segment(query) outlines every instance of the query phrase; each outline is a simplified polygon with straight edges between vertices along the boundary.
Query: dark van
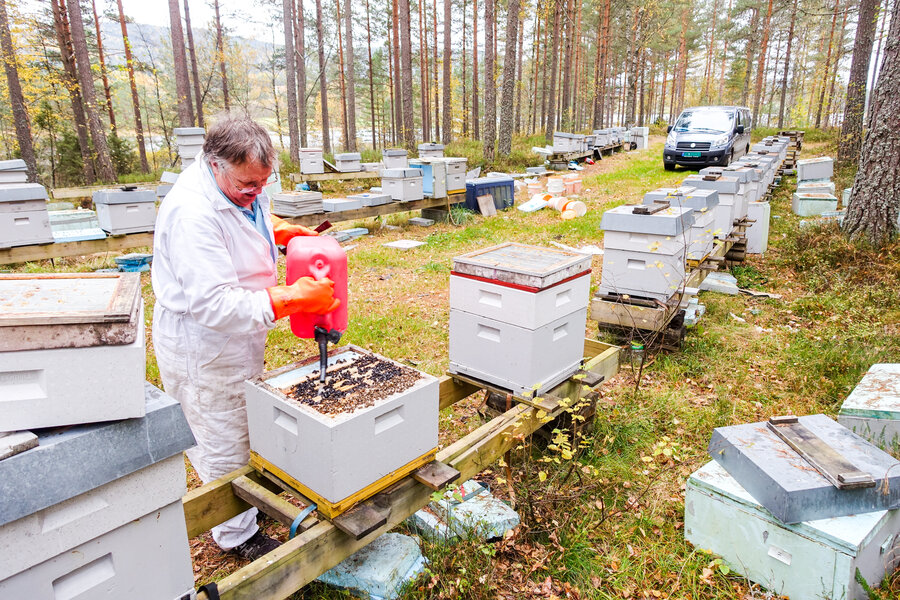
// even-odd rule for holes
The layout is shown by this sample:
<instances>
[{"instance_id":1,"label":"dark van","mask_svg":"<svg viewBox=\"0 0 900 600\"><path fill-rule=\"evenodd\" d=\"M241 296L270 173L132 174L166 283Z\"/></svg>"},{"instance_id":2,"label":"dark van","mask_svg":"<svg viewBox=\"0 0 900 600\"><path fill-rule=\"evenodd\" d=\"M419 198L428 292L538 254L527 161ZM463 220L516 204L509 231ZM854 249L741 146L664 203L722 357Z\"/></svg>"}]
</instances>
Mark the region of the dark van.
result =
<instances>
[{"instance_id":1,"label":"dark van","mask_svg":"<svg viewBox=\"0 0 900 600\"><path fill-rule=\"evenodd\" d=\"M679 116L674 125L668 127L668 132L663 155L665 170L673 170L676 164L694 168L719 165L724 166L749 151L752 121L750 108L731 106L705 106L685 109Z\"/></svg>"}]
</instances>

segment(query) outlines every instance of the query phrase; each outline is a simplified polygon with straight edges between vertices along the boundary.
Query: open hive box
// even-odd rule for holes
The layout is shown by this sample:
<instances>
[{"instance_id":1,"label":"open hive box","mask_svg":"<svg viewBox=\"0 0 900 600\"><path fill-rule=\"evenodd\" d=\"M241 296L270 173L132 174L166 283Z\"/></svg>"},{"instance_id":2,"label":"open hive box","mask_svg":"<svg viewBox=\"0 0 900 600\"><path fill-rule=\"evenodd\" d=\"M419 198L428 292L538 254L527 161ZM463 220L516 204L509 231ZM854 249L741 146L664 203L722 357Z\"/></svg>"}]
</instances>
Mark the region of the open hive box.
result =
<instances>
[{"instance_id":1,"label":"open hive box","mask_svg":"<svg viewBox=\"0 0 900 600\"><path fill-rule=\"evenodd\" d=\"M334 349L329 353L327 379L324 385L319 384L319 361L315 357L289 365L246 382L246 397L252 464L277 475L317 503L319 512L327 517L337 516L359 502L382 490L419 467L433 460L438 440L439 383L436 378L353 345Z\"/></svg>"}]
</instances>

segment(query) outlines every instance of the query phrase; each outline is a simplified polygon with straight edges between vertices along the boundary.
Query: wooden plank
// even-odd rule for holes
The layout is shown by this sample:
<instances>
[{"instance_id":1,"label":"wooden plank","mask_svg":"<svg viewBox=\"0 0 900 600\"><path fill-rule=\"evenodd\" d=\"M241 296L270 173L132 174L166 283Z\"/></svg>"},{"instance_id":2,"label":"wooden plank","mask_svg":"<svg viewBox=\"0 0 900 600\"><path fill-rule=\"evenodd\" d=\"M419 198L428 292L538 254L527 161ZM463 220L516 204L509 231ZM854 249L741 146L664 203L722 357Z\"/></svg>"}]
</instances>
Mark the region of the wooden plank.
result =
<instances>
[{"instance_id":1,"label":"wooden plank","mask_svg":"<svg viewBox=\"0 0 900 600\"><path fill-rule=\"evenodd\" d=\"M153 232L132 234L112 236L99 240L93 240L37 245L0 249L0 264L8 264L19 263L63 257L86 255L142 247L153 247Z\"/></svg>"},{"instance_id":2,"label":"wooden plank","mask_svg":"<svg viewBox=\"0 0 900 600\"><path fill-rule=\"evenodd\" d=\"M442 410L471 395L479 391L481 389L474 385L445 375L439 378L439 410Z\"/></svg>"},{"instance_id":3,"label":"wooden plank","mask_svg":"<svg viewBox=\"0 0 900 600\"><path fill-rule=\"evenodd\" d=\"M291 173L291 181L295 183L310 182L337 181L344 181L366 179L380 179L381 175L379 171L360 171L356 172L332 172L317 174Z\"/></svg>"},{"instance_id":4,"label":"wooden plank","mask_svg":"<svg viewBox=\"0 0 900 600\"><path fill-rule=\"evenodd\" d=\"M306 226L316 225L326 218L333 223L367 219L379 216L404 212L418 211L427 208L444 208L448 202L455 203L465 202L465 193L461 194L453 194L446 198L426 198L422 200L407 202L392 202L388 204L345 211L325 213L286 218L289 222Z\"/></svg>"},{"instance_id":5,"label":"wooden plank","mask_svg":"<svg viewBox=\"0 0 900 600\"><path fill-rule=\"evenodd\" d=\"M591 311L590 318L604 325L611 325L620 327L640 329L651 331L660 331L672 317L675 312L661 307L653 308L615 303L593 298L591 302Z\"/></svg>"},{"instance_id":6,"label":"wooden plank","mask_svg":"<svg viewBox=\"0 0 900 600\"><path fill-rule=\"evenodd\" d=\"M274 493L261 484L251 479L247 476L242 476L230 482L234 489L234 494L257 508L265 514L286 526L290 527L293 522L303 509L292 504L288 501ZM309 516L298 526L298 531L304 531L316 524L318 520L313 517Z\"/></svg>"},{"instance_id":7,"label":"wooden plank","mask_svg":"<svg viewBox=\"0 0 900 600\"><path fill-rule=\"evenodd\" d=\"M356 540L362 539L385 524L390 513L390 506L377 506L370 502L363 502L332 519L332 524L341 531Z\"/></svg>"},{"instance_id":8,"label":"wooden plank","mask_svg":"<svg viewBox=\"0 0 900 600\"><path fill-rule=\"evenodd\" d=\"M254 472L251 466L247 465L203 486L189 492L183 497L182 501L189 539L195 537L252 507L249 503L235 495L232 483L236 479Z\"/></svg>"},{"instance_id":9,"label":"wooden plank","mask_svg":"<svg viewBox=\"0 0 900 600\"><path fill-rule=\"evenodd\" d=\"M460 473L451 467L439 461L434 461L416 470L412 475L415 480L436 491L451 483L459 478Z\"/></svg>"},{"instance_id":10,"label":"wooden plank","mask_svg":"<svg viewBox=\"0 0 900 600\"><path fill-rule=\"evenodd\" d=\"M50 195L53 200L79 199L82 198L92 198L94 191L111 190L120 190L124 184L112 185L106 185L78 187L60 188L54 188L50 189ZM158 183L154 182L149 183L145 182L139 184L127 184L130 185L137 185L139 190L149 190L154 191Z\"/></svg>"},{"instance_id":11,"label":"wooden plank","mask_svg":"<svg viewBox=\"0 0 900 600\"><path fill-rule=\"evenodd\" d=\"M22 431L0 432L0 460L4 459L23 452L38 446L38 440L37 435L30 431L24 430Z\"/></svg>"}]
</instances>

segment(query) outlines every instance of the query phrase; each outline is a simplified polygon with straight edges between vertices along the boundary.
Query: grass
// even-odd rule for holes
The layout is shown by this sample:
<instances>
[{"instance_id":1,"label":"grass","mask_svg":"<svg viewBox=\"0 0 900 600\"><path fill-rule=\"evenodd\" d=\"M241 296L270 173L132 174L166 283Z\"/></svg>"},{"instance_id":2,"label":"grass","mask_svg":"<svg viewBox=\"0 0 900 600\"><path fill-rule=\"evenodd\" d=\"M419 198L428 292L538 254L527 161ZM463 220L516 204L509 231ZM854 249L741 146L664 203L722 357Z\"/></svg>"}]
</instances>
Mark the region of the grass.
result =
<instances>
[{"instance_id":1,"label":"grass","mask_svg":"<svg viewBox=\"0 0 900 600\"><path fill-rule=\"evenodd\" d=\"M900 241L879 251L845 240L835 228L799 228L800 219L789 212L792 179L775 192L769 252L763 257L752 257L732 271L740 285L783 295L780 300L703 293L707 314L688 334L681 352L650 355L638 390L628 366L602 389L597 415L591 434L572 461L536 440L512 451L512 496L494 466L477 476L497 495L514 504L523 522L510 538L492 543L468 541L452 546L422 542L430 571L404 593L403 598L669 598L726 599L763 598L766 593L725 567L717 558L684 542L684 484L688 475L710 459L705 450L713 428L785 414L835 413L871 363L900 361ZM678 183L686 173L662 170L658 141L653 150L620 154L603 161L585 178L582 199L590 206L586 217L565 223L548 210L527 215L511 209L491 219L472 214L464 227L443 222L427 229L409 226L402 215L390 218L395 230L371 221L356 223L372 230L349 253L351 323L344 339L438 375L447 369L449 271L453 256L507 240L545 245L598 243L601 211L618 204L637 201L646 190ZM283 321L270 334L266 352L268 370L315 353L313 342L295 339ZM473 397L441 413L441 443L447 444L484 422L478 411L481 397ZM220 578L240 565L215 551L206 536L191 541L199 583ZM346 598L346 593L313 583L294 598ZM425 246L404 253L381 247L381 243L403 238L425 240ZM58 260L57 270L90 270L111 262L103 257L87 262ZM900 576L894 574L882 583L881 599L900 595ZM807 143L806 157L828 152L832 138ZM148 379L159 385L152 349L148 348ZM143 279L148 321L153 300L146 274ZM599 282L600 259L595 259L592 280ZM44 264L21 266L19 270L50 269ZM596 324L589 321L587 335L597 334ZM283 536L283 530L269 522L268 529Z\"/></svg>"}]
</instances>

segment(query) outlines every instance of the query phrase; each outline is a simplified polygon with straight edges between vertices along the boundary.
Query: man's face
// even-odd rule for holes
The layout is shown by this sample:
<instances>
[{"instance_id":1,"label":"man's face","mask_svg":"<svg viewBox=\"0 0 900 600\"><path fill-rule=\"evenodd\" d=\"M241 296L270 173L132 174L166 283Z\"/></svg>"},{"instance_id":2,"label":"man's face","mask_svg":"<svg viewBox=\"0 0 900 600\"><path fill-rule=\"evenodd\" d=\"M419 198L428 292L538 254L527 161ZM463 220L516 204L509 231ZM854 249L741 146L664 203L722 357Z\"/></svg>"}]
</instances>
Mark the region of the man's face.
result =
<instances>
[{"instance_id":1,"label":"man's face","mask_svg":"<svg viewBox=\"0 0 900 600\"><path fill-rule=\"evenodd\" d=\"M249 206L264 187L273 170L257 162L249 162L236 165L228 164L223 161L212 162L212 168L215 180L227 198L237 205L243 207Z\"/></svg>"}]
</instances>

